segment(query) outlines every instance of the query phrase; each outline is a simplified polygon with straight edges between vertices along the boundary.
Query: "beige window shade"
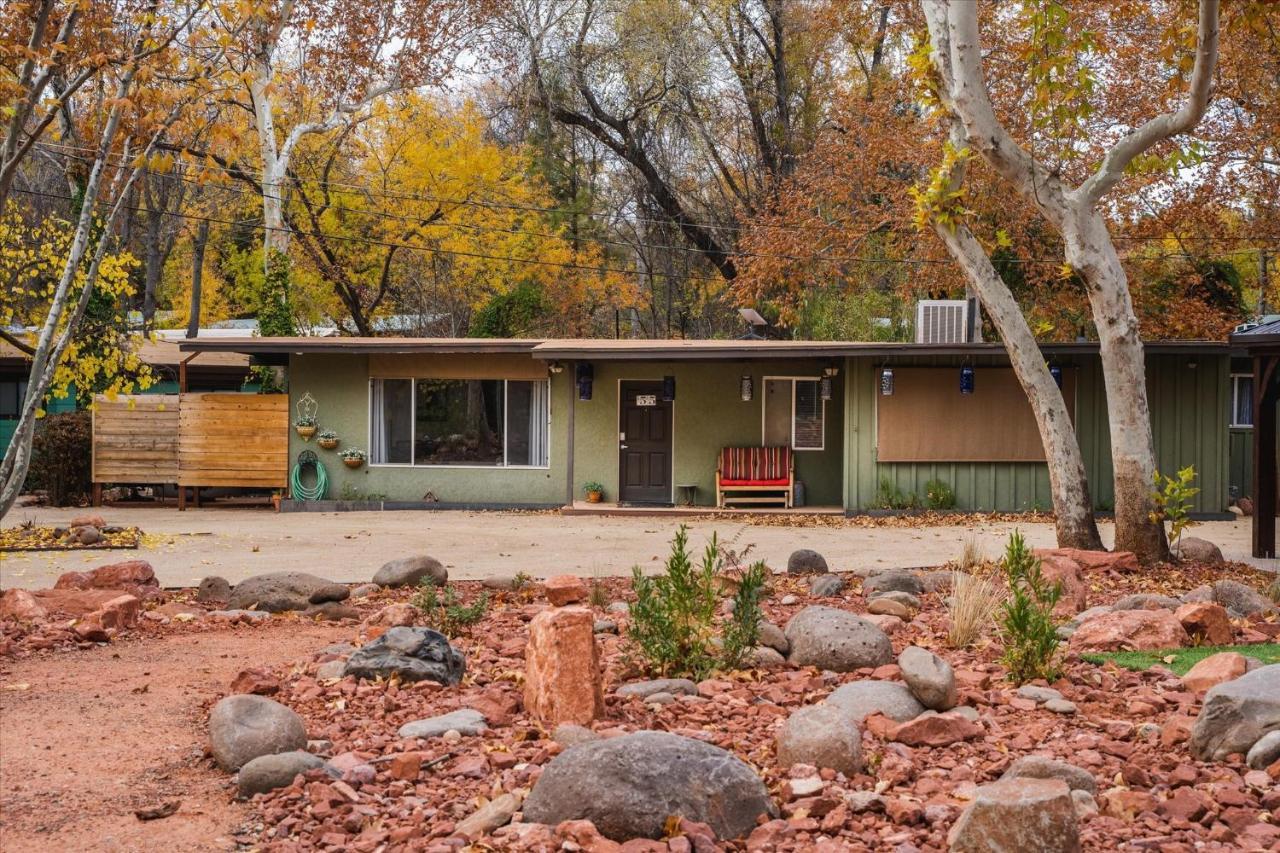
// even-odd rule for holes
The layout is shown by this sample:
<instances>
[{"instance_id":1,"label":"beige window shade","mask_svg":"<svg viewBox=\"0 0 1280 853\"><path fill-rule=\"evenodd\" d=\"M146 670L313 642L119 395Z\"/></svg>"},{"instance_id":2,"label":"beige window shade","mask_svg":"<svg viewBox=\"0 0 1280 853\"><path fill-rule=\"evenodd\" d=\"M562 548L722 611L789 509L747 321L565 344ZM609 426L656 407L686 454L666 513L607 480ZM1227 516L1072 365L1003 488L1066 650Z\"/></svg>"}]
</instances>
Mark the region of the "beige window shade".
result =
<instances>
[{"instance_id":1,"label":"beige window shade","mask_svg":"<svg viewBox=\"0 0 1280 853\"><path fill-rule=\"evenodd\" d=\"M881 396L877 373L877 460L881 462L1043 462L1045 457L1038 429L1029 403L1011 368L975 368L975 392L967 395L960 392L960 368L894 368L893 395ZM1072 369L1063 369L1063 394L1073 421L1076 372Z\"/></svg>"}]
</instances>

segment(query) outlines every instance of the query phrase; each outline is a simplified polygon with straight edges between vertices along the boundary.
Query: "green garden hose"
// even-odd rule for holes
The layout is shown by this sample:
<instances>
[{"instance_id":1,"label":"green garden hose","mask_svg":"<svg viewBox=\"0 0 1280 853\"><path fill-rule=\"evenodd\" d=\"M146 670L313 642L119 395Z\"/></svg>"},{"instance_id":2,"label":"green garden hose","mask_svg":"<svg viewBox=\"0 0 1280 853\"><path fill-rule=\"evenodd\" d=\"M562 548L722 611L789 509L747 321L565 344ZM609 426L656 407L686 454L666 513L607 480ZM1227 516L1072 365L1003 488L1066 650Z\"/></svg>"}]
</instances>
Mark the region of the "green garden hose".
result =
<instances>
[{"instance_id":1,"label":"green garden hose","mask_svg":"<svg viewBox=\"0 0 1280 853\"><path fill-rule=\"evenodd\" d=\"M292 495L295 500L311 501L322 500L326 494L328 483L327 471L323 463L319 461L315 453L309 450L304 450L298 457L297 462L292 470L290 481ZM315 472L315 485L310 487L304 486L302 482L302 471L308 466L313 467Z\"/></svg>"}]
</instances>

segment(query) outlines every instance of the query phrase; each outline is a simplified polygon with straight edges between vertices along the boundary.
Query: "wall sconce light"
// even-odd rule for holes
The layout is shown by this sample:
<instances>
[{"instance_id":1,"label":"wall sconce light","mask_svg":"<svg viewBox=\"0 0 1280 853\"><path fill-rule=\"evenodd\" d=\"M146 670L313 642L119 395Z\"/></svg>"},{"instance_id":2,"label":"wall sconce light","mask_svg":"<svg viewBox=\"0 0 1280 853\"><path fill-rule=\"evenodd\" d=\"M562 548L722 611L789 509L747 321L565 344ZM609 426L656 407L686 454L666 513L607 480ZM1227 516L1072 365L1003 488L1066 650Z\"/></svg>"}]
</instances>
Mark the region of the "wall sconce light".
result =
<instances>
[{"instance_id":1,"label":"wall sconce light","mask_svg":"<svg viewBox=\"0 0 1280 853\"><path fill-rule=\"evenodd\" d=\"M1187 361L1187 367L1190 369L1197 369L1198 365L1197 361L1193 358Z\"/></svg>"},{"instance_id":2,"label":"wall sconce light","mask_svg":"<svg viewBox=\"0 0 1280 853\"><path fill-rule=\"evenodd\" d=\"M564 365L556 361L551 361L548 366L549 373L558 375L564 371Z\"/></svg>"},{"instance_id":3,"label":"wall sconce light","mask_svg":"<svg viewBox=\"0 0 1280 853\"><path fill-rule=\"evenodd\" d=\"M820 397L823 402L832 400L833 390L833 383L831 375L823 375L820 379Z\"/></svg>"},{"instance_id":4,"label":"wall sconce light","mask_svg":"<svg viewBox=\"0 0 1280 853\"><path fill-rule=\"evenodd\" d=\"M673 402L676 397L676 382L675 377L671 375L663 376L662 385L662 398L663 402Z\"/></svg>"},{"instance_id":5,"label":"wall sconce light","mask_svg":"<svg viewBox=\"0 0 1280 853\"><path fill-rule=\"evenodd\" d=\"M975 372L973 367L969 366L965 366L961 368L960 377L960 390L962 394L973 394L975 389Z\"/></svg>"},{"instance_id":6,"label":"wall sconce light","mask_svg":"<svg viewBox=\"0 0 1280 853\"><path fill-rule=\"evenodd\" d=\"M592 397L594 372L593 367L590 363L579 363L576 368L576 376L575 376L578 392L578 399L582 401L590 401Z\"/></svg>"},{"instance_id":7,"label":"wall sconce light","mask_svg":"<svg viewBox=\"0 0 1280 853\"><path fill-rule=\"evenodd\" d=\"M1063 370L1061 366L1057 365L1051 365L1049 368L1051 375L1056 384L1059 389L1062 389L1063 385Z\"/></svg>"},{"instance_id":8,"label":"wall sconce light","mask_svg":"<svg viewBox=\"0 0 1280 853\"><path fill-rule=\"evenodd\" d=\"M749 402L753 400L754 394L754 384L753 377L749 374L743 374L740 380L740 397L743 402Z\"/></svg>"},{"instance_id":9,"label":"wall sconce light","mask_svg":"<svg viewBox=\"0 0 1280 853\"><path fill-rule=\"evenodd\" d=\"M880 392L882 396L892 396L894 389L894 374L891 368L886 367L881 370L880 379Z\"/></svg>"}]
</instances>

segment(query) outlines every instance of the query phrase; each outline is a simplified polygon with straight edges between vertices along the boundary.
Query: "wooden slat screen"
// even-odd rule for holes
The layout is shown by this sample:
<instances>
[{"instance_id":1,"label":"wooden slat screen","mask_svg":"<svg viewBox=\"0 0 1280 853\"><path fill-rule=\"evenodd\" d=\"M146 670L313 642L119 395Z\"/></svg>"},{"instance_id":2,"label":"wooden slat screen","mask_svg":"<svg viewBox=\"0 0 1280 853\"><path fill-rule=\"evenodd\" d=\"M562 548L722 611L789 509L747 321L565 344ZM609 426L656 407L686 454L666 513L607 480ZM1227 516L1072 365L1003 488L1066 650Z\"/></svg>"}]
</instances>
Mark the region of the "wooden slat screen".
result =
<instances>
[{"instance_id":1,"label":"wooden slat screen","mask_svg":"<svg viewBox=\"0 0 1280 853\"><path fill-rule=\"evenodd\" d=\"M136 485L176 483L178 479L179 431L180 407L178 395L118 395L114 401L101 394L95 398L92 419L92 482Z\"/></svg>"},{"instance_id":2,"label":"wooden slat screen","mask_svg":"<svg viewBox=\"0 0 1280 853\"><path fill-rule=\"evenodd\" d=\"M289 401L285 394L190 393L182 395L180 408L179 477L179 485L283 488L287 486L288 469Z\"/></svg>"},{"instance_id":3,"label":"wooden slat screen","mask_svg":"<svg viewBox=\"0 0 1280 853\"><path fill-rule=\"evenodd\" d=\"M1011 368L975 367L975 393L962 395L959 385L960 368L894 368L894 386L892 396L881 396L877 371L877 462L1043 462L1045 458L1038 428L1025 395ZM1063 396L1074 421L1075 369L1064 369Z\"/></svg>"}]
</instances>

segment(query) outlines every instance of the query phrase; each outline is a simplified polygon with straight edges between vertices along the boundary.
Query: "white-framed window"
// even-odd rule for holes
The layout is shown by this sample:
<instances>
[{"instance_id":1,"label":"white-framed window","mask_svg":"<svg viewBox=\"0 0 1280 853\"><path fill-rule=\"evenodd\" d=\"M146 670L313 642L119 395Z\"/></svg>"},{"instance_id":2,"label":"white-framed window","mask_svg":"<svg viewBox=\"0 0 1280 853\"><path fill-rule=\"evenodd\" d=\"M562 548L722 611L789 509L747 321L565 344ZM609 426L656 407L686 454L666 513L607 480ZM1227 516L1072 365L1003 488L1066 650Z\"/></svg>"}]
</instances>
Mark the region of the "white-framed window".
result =
<instances>
[{"instance_id":1,"label":"white-framed window","mask_svg":"<svg viewBox=\"0 0 1280 853\"><path fill-rule=\"evenodd\" d=\"M16 420L20 414L21 408L26 396L28 384L26 380L0 380L0 420Z\"/></svg>"},{"instance_id":2,"label":"white-framed window","mask_svg":"<svg viewBox=\"0 0 1280 853\"><path fill-rule=\"evenodd\" d=\"M821 399L820 379L811 377L764 377L764 386L762 421L764 446L788 446L798 451L819 451L824 449L825 427L825 401Z\"/></svg>"},{"instance_id":3,"label":"white-framed window","mask_svg":"<svg viewBox=\"0 0 1280 853\"><path fill-rule=\"evenodd\" d=\"M424 467L480 467L545 468L549 466L550 388L548 380L376 378L370 380L370 464Z\"/></svg>"},{"instance_id":4,"label":"white-framed window","mask_svg":"<svg viewBox=\"0 0 1280 853\"><path fill-rule=\"evenodd\" d=\"M1232 374L1231 379L1231 387L1229 421L1229 426L1237 428L1245 428L1252 427L1254 423L1253 402L1253 376L1249 374Z\"/></svg>"}]
</instances>

